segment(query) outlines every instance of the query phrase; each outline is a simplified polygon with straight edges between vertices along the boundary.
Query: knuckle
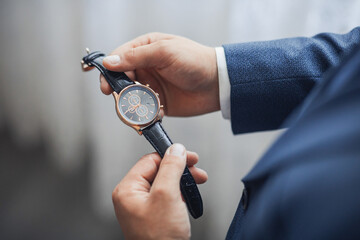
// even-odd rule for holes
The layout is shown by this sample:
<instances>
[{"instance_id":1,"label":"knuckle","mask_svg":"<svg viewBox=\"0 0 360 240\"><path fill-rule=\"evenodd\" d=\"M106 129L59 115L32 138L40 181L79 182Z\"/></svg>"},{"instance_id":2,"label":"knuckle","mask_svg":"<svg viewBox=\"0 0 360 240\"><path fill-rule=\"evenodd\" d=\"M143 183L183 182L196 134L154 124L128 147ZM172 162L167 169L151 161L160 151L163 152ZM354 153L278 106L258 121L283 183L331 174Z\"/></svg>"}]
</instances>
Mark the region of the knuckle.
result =
<instances>
[{"instance_id":1,"label":"knuckle","mask_svg":"<svg viewBox=\"0 0 360 240\"><path fill-rule=\"evenodd\" d=\"M126 193L124 190L125 188L122 187L121 184L118 184L114 189L112 193L112 199L113 203L118 203L122 201L127 194Z\"/></svg>"},{"instance_id":2,"label":"knuckle","mask_svg":"<svg viewBox=\"0 0 360 240\"><path fill-rule=\"evenodd\" d=\"M166 40L160 40L156 42L156 46L159 54L167 54L169 51L169 42Z\"/></svg>"},{"instance_id":3,"label":"knuckle","mask_svg":"<svg viewBox=\"0 0 360 240\"><path fill-rule=\"evenodd\" d=\"M147 34L147 43L149 44L155 42L158 37L158 35L161 33L157 32L151 32Z\"/></svg>"},{"instance_id":4,"label":"knuckle","mask_svg":"<svg viewBox=\"0 0 360 240\"><path fill-rule=\"evenodd\" d=\"M112 193L112 200L114 203L118 201L119 195L119 191L118 187L115 187L115 188Z\"/></svg>"},{"instance_id":5,"label":"knuckle","mask_svg":"<svg viewBox=\"0 0 360 240\"><path fill-rule=\"evenodd\" d=\"M155 198L158 199L167 199L169 197L169 193L167 189L166 188L162 186L159 186L155 188L153 192Z\"/></svg>"},{"instance_id":6,"label":"knuckle","mask_svg":"<svg viewBox=\"0 0 360 240\"><path fill-rule=\"evenodd\" d=\"M135 56L136 52L136 48L131 48L127 50L121 55L120 54L120 58L122 57L123 59L128 61L133 59Z\"/></svg>"},{"instance_id":7,"label":"knuckle","mask_svg":"<svg viewBox=\"0 0 360 240\"><path fill-rule=\"evenodd\" d=\"M139 161L142 161L150 166L155 167L157 167L159 164L161 160L161 158L158 153L149 153L151 154L147 154L142 157L141 157Z\"/></svg>"},{"instance_id":8,"label":"knuckle","mask_svg":"<svg viewBox=\"0 0 360 240\"><path fill-rule=\"evenodd\" d=\"M131 191L127 191L125 190L126 188L120 186L120 183L113 191L112 195L112 199L114 207L122 211L128 212L132 214L138 211L139 210L137 202L132 200L133 198L133 193L132 195Z\"/></svg>"},{"instance_id":9,"label":"knuckle","mask_svg":"<svg viewBox=\"0 0 360 240\"><path fill-rule=\"evenodd\" d=\"M151 161L153 161L156 156L154 153L151 153L147 154L140 158L140 160Z\"/></svg>"}]
</instances>

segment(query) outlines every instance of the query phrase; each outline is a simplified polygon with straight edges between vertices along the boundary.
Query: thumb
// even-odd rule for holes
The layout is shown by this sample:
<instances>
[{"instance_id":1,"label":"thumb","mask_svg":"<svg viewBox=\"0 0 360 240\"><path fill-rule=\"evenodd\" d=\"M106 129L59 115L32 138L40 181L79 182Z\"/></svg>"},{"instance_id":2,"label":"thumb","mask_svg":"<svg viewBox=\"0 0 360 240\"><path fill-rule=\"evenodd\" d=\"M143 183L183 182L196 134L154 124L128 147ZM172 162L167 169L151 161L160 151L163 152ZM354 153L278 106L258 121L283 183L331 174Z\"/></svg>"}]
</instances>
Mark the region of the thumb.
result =
<instances>
[{"instance_id":1,"label":"thumb","mask_svg":"<svg viewBox=\"0 0 360 240\"><path fill-rule=\"evenodd\" d=\"M169 147L165 154L165 155L160 165L159 170L155 179L152 186L151 191L164 193L173 196L180 195L180 189L179 187L180 183L180 179L184 171L186 164L186 150L184 146L176 143Z\"/></svg>"},{"instance_id":2,"label":"thumb","mask_svg":"<svg viewBox=\"0 0 360 240\"><path fill-rule=\"evenodd\" d=\"M162 44L163 41L158 41L153 43L137 47L132 47L120 50L116 52L112 55L108 56L103 59L103 65L108 69L112 71L132 71L137 69L153 67L160 67L161 61L163 61L166 54L166 48L165 44Z\"/></svg>"}]
</instances>

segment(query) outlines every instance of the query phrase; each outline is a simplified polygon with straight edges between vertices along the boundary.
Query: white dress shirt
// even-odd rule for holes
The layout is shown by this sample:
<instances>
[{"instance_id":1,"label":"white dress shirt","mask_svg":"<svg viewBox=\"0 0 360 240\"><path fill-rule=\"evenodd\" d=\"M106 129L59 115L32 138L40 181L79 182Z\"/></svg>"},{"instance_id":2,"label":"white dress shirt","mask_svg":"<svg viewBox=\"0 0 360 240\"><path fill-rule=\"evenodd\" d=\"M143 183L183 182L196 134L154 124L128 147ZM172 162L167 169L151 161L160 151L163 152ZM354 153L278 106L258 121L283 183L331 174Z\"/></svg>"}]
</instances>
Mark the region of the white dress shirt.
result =
<instances>
[{"instance_id":1,"label":"white dress shirt","mask_svg":"<svg viewBox=\"0 0 360 240\"><path fill-rule=\"evenodd\" d=\"M218 74L219 86L219 90L220 106L223 118L227 119L231 119L231 115L230 96L230 81L228 73L225 55L224 48L222 47L217 47L215 48L217 61Z\"/></svg>"}]
</instances>

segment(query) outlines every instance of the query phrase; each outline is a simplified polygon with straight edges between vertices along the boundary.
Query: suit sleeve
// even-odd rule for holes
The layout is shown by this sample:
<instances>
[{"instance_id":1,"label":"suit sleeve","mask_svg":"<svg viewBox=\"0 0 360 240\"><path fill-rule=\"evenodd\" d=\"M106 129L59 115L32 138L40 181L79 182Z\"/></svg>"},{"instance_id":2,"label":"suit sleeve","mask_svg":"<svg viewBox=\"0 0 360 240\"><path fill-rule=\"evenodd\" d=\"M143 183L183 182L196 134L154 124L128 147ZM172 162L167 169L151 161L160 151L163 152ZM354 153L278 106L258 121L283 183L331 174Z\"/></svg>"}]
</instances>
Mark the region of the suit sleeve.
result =
<instances>
[{"instance_id":1,"label":"suit sleeve","mask_svg":"<svg viewBox=\"0 0 360 240\"><path fill-rule=\"evenodd\" d=\"M224 45L226 59L231 88L231 117L232 129L234 134L258 131L271 130L278 129L286 118L304 99L316 83L320 81L323 74L329 68L338 64L342 56L350 52L354 47L360 43L360 26L350 32L344 35L328 33L322 33L310 38L301 37L269 41L244 43Z\"/></svg>"}]
</instances>

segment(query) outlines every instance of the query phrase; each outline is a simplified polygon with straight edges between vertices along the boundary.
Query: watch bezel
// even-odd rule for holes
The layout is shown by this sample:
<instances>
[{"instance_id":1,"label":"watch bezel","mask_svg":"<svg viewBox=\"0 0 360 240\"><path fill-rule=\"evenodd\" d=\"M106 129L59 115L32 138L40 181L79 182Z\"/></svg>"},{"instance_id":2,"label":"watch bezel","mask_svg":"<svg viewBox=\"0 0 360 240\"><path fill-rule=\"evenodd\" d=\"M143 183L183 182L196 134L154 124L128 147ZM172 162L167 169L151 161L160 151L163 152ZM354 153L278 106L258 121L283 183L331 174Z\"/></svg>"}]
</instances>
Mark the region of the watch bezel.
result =
<instances>
[{"instance_id":1,"label":"watch bezel","mask_svg":"<svg viewBox=\"0 0 360 240\"><path fill-rule=\"evenodd\" d=\"M113 92L112 94L114 98L115 102L115 108L118 116L122 122L136 130L141 136L142 133L142 129L143 129L155 122L161 120L160 111L161 107L160 102L158 95L154 90L149 87L145 85L143 85L137 82L134 83L136 84L130 85L121 90L120 93ZM148 90L154 95L157 102L157 111L153 118L148 121L147 123L141 124L135 124L129 121L122 115L120 110L119 107L119 101L122 94L130 88L137 87L138 87L140 86Z\"/></svg>"}]
</instances>

